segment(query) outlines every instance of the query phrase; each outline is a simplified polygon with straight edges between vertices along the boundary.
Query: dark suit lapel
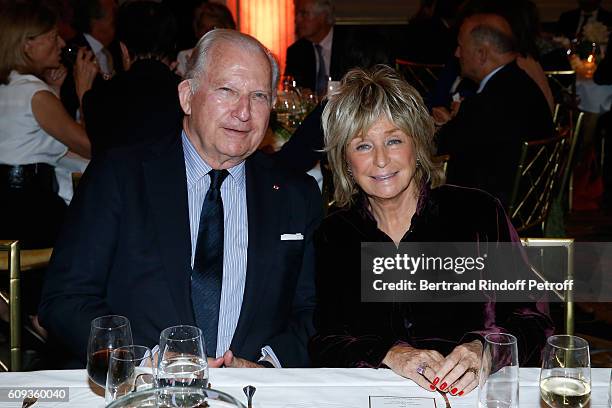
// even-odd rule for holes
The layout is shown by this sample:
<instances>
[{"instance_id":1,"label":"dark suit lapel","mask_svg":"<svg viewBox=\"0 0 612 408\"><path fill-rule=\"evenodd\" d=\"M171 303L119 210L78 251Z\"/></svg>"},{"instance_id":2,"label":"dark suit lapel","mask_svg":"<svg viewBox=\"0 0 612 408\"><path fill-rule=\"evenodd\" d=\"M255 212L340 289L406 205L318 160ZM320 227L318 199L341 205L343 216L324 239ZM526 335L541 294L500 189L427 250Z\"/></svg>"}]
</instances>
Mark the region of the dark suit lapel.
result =
<instances>
[{"instance_id":1,"label":"dark suit lapel","mask_svg":"<svg viewBox=\"0 0 612 408\"><path fill-rule=\"evenodd\" d=\"M180 136L176 135L171 143L160 143L155 146L159 148L159 156L143 163L146 187L149 204L157 230L160 253L165 271L164 275L178 314L179 321L187 323L194 321L193 313L190 296L190 270L191 248L189 222L188 201L184 158Z\"/></svg>"},{"instance_id":2,"label":"dark suit lapel","mask_svg":"<svg viewBox=\"0 0 612 408\"><path fill-rule=\"evenodd\" d=\"M275 256L274 249L280 237L279 227L280 213L276 203L281 202L276 196L281 194L280 185L276 183L272 172L255 157L247 160L246 165L246 179L248 226L248 239L246 280L240 316L230 348L236 352L240 351L252 324L257 324L254 320L259 303L264 295L266 286L273 283L267 282L268 272L274 265Z\"/></svg>"}]
</instances>

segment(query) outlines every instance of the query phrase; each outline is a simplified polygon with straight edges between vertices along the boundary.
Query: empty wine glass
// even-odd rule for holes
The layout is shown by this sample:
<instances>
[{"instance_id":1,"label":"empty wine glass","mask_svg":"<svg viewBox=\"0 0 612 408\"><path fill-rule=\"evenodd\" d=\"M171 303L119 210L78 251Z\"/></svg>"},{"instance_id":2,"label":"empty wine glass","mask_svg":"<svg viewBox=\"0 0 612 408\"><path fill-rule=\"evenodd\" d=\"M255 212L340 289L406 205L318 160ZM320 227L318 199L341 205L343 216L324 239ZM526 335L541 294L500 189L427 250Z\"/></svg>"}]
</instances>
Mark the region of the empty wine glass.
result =
<instances>
[{"instance_id":1,"label":"empty wine glass","mask_svg":"<svg viewBox=\"0 0 612 408\"><path fill-rule=\"evenodd\" d=\"M519 370L517 340L513 335L500 333L493 333L485 336L485 346L483 352L482 363L479 375L479 407L508 408L519 408Z\"/></svg>"},{"instance_id":2,"label":"empty wine glass","mask_svg":"<svg viewBox=\"0 0 612 408\"><path fill-rule=\"evenodd\" d=\"M182 325L180 326L174 326L163 330L160 335L159 354L157 371L156 376L156 382L159 387L176 386L186 386L206 388L208 383L208 368L202 331L198 328L193 326Z\"/></svg>"},{"instance_id":3,"label":"empty wine glass","mask_svg":"<svg viewBox=\"0 0 612 408\"><path fill-rule=\"evenodd\" d=\"M153 385L152 362L152 352L148 347L137 345L120 347L112 351L109 362L106 384L105 399L107 404L123 396L132 392L149 388Z\"/></svg>"},{"instance_id":4,"label":"empty wine glass","mask_svg":"<svg viewBox=\"0 0 612 408\"><path fill-rule=\"evenodd\" d=\"M583 407L587 405L590 399L591 389L591 377L589 347L587 341L577 336L565 335L556 335L548 338L543 357L543 363L540 378L540 390L542 398L548 405L554 408L569 407Z\"/></svg>"},{"instance_id":5,"label":"empty wine glass","mask_svg":"<svg viewBox=\"0 0 612 408\"><path fill-rule=\"evenodd\" d=\"M111 315L95 318L91 323L87 354L88 358L87 363L87 370L89 378L93 382L101 387L105 387L110 355L113 350L119 347L133 345L132 335L129 321L125 316Z\"/></svg>"}]
</instances>

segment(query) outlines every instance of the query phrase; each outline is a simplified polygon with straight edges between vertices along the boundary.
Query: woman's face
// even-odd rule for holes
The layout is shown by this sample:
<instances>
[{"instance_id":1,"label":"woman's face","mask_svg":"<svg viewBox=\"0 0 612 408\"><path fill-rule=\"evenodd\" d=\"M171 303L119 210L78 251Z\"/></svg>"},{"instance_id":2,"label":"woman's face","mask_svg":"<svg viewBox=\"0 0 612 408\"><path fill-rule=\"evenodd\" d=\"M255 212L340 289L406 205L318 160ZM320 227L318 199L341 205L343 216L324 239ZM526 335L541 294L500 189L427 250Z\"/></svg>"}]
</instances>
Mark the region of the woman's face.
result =
<instances>
[{"instance_id":1,"label":"woman's face","mask_svg":"<svg viewBox=\"0 0 612 408\"><path fill-rule=\"evenodd\" d=\"M352 172L355 181L368 196L372 199L389 200L405 198L405 194L411 194L411 198L417 196L417 187L415 178L416 168L416 160L414 144L412 138L405 133L385 117L381 116L364 135L355 137L348 144L346 154L347 162Z\"/></svg>"},{"instance_id":2,"label":"woman's face","mask_svg":"<svg viewBox=\"0 0 612 408\"><path fill-rule=\"evenodd\" d=\"M49 68L58 68L60 64L61 49L66 45L63 40L59 35L56 27L48 32L37 36L26 41L25 48L26 55L28 56L33 63L37 71L41 72Z\"/></svg>"}]
</instances>

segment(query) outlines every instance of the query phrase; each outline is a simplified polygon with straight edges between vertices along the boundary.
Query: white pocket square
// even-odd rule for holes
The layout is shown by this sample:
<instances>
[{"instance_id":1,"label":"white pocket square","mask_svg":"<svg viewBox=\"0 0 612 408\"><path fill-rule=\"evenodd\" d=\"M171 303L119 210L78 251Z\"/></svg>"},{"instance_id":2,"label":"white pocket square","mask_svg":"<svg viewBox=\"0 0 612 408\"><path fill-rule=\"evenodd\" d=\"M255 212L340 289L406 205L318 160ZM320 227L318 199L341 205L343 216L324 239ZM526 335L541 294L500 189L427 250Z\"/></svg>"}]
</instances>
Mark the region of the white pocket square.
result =
<instances>
[{"instance_id":1,"label":"white pocket square","mask_svg":"<svg viewBox=\"0 0 612 408\"><path fill-rule=\"evenodd\" d=\"M280 236L280 240L283 241L299 240L303 240L304 238L302 234L301 233L298 233L294 234L283 234Z\"/></svg>"}]
</instances>

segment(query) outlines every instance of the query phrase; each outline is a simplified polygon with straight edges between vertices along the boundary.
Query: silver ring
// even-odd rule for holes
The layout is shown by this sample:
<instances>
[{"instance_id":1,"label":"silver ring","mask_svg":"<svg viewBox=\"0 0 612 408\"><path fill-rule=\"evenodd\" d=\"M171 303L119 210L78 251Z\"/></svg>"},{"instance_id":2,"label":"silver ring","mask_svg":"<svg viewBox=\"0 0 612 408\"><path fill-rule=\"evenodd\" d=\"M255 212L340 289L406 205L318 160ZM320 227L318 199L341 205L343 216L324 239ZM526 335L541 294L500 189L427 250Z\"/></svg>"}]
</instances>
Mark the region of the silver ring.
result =
<instances>
[{"instance_id":1,"label":"silver ring","mask_svg":"<svg viewBox=\"0 0 612 408\"><path fill-rule=\"evenodd\" d=\"M428 364L424 362L419 365L416 370L418 374L425 376L425 370L430 366L426 365Z\"/></svg>"},{"instance_id":2,"label":"silver ring","mask_svg":"<svg viewBox=\"0 0 612 408\"><path fill-rule=\"evenodd\" d=\"M478 369L474 367L471 367L467 369L466 372L472 372L477 379L479 375L479 369Z\"/></svg>"}]
</instances>

